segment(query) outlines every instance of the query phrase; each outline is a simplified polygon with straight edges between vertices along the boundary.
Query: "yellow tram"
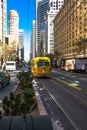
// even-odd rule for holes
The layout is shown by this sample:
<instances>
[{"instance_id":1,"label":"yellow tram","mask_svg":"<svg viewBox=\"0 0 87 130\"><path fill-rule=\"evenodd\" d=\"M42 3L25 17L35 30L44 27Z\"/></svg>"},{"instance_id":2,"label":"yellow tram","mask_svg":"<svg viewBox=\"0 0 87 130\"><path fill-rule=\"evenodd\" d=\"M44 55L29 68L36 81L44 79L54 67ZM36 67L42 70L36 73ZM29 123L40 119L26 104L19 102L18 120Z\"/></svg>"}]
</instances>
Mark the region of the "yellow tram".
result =
<instances>
[{"instance_id":1,"label":"yellow tram","mask_svg":"<svg viewBox=\"0 0 87 130\"><path fill-rule=\"evenodd\" d=\"M38 77L50 77L51 66L50 62L50 58L46 57L37 57L33 59L31 63L31 71L33 75L33 76Z\"/></svg>"}]
</instances>

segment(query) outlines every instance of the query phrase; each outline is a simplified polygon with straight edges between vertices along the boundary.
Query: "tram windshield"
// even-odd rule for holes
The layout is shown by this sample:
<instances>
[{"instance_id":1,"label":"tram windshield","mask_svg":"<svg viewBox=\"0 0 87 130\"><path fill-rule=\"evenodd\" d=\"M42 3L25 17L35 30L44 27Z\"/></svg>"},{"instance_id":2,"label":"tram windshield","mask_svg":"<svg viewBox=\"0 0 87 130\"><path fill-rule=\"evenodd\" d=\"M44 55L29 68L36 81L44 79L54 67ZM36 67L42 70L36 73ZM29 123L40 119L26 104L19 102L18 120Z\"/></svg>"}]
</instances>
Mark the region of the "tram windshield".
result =
<instances>
[{"instance_id":1,"label":"tram windshield","mask_svg":"<svg viewBox=\"0 0 87 130\"><path fill-rule=\"evenodd\" d=\"M38 66L40 67L45 66L49 66L51 64L48 62L38 62Z\"/></svg>"}]
</instances>

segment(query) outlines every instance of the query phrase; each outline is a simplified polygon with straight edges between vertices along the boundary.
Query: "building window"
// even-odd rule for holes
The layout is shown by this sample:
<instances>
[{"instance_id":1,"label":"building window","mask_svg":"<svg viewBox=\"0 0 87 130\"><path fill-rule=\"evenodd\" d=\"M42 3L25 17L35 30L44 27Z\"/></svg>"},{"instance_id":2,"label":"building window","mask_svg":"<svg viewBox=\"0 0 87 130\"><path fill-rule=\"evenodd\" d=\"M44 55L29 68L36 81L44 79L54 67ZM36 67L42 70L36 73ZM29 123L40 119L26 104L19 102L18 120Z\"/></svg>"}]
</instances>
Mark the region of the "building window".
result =
<instances>
[{"instance_id":1,"label":"building window","mask_svg":"<svg viewBox=\"0 0 87 130\"><path fill-rule=\"evenodd\" d=\"M2 5L2 10L3 8L3 3Z\"/></svg>"}]
</instances>

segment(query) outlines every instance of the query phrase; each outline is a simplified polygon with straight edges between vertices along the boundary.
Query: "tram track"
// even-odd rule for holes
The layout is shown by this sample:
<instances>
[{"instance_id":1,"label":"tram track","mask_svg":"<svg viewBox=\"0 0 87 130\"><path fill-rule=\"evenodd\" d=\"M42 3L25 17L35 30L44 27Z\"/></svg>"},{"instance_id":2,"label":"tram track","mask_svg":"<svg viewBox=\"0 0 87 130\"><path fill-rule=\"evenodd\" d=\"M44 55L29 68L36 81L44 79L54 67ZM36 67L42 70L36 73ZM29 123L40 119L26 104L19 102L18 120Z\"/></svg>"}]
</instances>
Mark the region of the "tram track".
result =
<instances>
[{"instance_id":1,"label":"tram track","mask_svg":"<svg viewBox=\"0 0 87 130\"><path fill-rule=\"evenodd\" d=\"M59 100L57 100L56 96L52 91L51 92L47 86L48 84L49 86L53 84L54 84L54 85L56 88L57 86L59 90L60 88L63 92L64 91L70 95L72 95L75 99L76 102L79 102L79 104L84 105L85 105L87 109L87 104L86 102L81 99L76 95L71 92L65 88L63 87L59 87L58 86L57 81L56 83L57 79L53 80L55 79L53 78L49 79L45 80L47 79L39 79L40 83L48 94L49 94L52 99L57 106L63 113L65 116L70 122L73 126L74 126L75 130L81 130L80 126L78 124L73 118L65 109ZM49 84L50 82L50 85Z\"/></svg>"}]
</instances>

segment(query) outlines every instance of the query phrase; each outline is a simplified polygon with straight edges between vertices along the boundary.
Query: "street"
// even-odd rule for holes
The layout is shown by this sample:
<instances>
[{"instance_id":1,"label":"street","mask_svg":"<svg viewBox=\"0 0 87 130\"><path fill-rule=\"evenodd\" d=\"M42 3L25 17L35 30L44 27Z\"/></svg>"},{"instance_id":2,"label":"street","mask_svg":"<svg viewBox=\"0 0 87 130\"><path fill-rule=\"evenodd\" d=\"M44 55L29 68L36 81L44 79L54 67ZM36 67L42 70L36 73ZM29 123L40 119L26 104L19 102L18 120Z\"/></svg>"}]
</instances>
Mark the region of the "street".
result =
<instances>
[{"instance_id":1,"label":"street","mask_svg":"<svg viewBox=\"0 0 87 130\"><path fill-rule=\"evenodd\" d=\"M8 73L10 73L10 83L4 87L0 89L0 100L1 100L5 97L3 96L8 96L10 93L11 92L13 91L15 85L18 81L17 76L17 72L12 72L14 71Z\"/></svg>"},{"instance_id":2,"label":"street","mask_svg":"<svg viewBox=\"0 0 87 130\"><path fill-rule=\"evenodd\" d=\"M37 83L37 87L38 91L47 112L56 123L60 126L62 130L86 130L87 128L87 74L75 73L68 72L64 71L57 70L52 70L51 73L51 77L49 78L35 78L35 79ZM18 82L17 75L19 71L27 71L27 69L25 68L20 69L22 70L9 72L11 77L11 79L10 84L6 86L0 90L0 104L2 101L3 97L9 95L10 92L14 90L14 87L17 82Z\"/></svg>"},{"instance_id":3,"label":"street","mask_svg":"<svg viewBox=\"0 0 87 130\"><path fill-rule=\"evenodd\" d=\"M48 79L44 78L40 78L36 79L38 83L38 90L42 99L46 109L49 115L62 125L63 128L67 130L67 129L72 130L86 130L87 128L87 74L75 73L68 72L62 71L52 71L51 74L51 78ZM61 114L62 112L65 116L64 118L63 114L61 118ZM68 121L64 120L66 116L67 120L68 118ZM52 104L52 99L55 102L53 103ZM58 107L60 110L60 112L58 112ZM67 123L69 120L70 124Z\"/></svg>"},{"instance_id":4,"label":"street","mask_svg":"<svg viewBox=\"0 0 87 130\"><path fill-rule=\"evenodd\" d=\"M28 70L28 66L24 66L26 67L22 67L18 70L14 71L8 71L8 72L10 75L10 84L6 85L5 87L1 88L0 93L0 102L2 102L2 100L4 97L9 95L11 93L9 92L14 92L15 90L15 84L17 84L18 80L17 76L19 72L25 71L26 73Z\"/></svg>"}]
</instances>

